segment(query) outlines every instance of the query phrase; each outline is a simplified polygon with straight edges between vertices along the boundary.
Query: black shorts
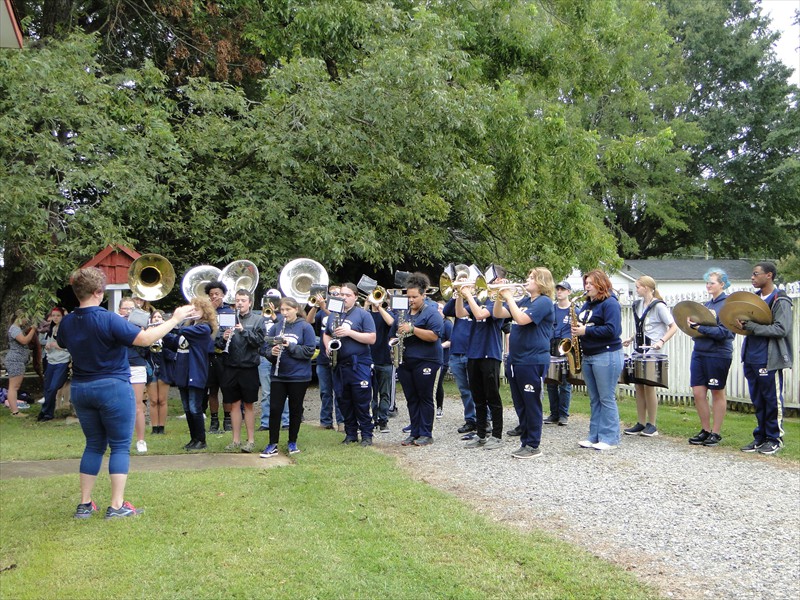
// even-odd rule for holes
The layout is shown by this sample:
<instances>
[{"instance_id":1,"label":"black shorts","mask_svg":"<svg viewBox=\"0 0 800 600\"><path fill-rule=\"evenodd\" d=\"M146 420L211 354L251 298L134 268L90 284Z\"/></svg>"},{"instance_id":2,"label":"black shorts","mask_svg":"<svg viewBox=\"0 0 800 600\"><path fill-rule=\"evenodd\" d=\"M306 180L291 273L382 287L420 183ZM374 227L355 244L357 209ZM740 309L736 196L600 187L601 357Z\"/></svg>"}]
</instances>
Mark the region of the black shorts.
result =
<instances>
[{"instance_id":1,"label":"black shorts","mask_svg":"<svg viewBox=\"0 0 800 600\"><path fill-rule=\"evenodd\" d=\"M213 389L219 389L224 367L224 361L222 353L217 353L209 355L209 370L206 388Z\"/></svg>"},{"instance_id":2,"label":"black shorts","mask_svg":"<svg viewBox=\"0 0 800 600\"><path fill-rule=\"evenodd\" d=\"M220 381L220 388L222 392L224 404L231 404L238 401L241 401L247 404L252 404L259 400L259 395L260 381L257 366L240 368L234 367L225 367Z\"/></svg>"}]
</instances>

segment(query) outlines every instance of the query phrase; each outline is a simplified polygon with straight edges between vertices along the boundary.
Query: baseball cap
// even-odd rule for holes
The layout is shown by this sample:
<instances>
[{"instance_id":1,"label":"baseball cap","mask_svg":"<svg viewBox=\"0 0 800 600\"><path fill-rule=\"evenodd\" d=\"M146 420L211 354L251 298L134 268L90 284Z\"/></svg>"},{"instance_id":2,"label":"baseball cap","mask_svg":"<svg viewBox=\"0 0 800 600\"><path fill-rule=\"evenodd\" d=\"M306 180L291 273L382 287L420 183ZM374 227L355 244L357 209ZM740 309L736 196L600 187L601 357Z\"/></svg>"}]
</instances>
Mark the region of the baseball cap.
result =
<instances>
[{"instance_id":1,"label":"baseball cap","mask_svg":"<svg viewBox=\"0 0 800 600\"><path fill-rule=\"evenodd\" d=\"M570 292L572 291L572 288L568 281L564 280L556 284L556 288L562 288Z\"/></svg>"}]
</instances>

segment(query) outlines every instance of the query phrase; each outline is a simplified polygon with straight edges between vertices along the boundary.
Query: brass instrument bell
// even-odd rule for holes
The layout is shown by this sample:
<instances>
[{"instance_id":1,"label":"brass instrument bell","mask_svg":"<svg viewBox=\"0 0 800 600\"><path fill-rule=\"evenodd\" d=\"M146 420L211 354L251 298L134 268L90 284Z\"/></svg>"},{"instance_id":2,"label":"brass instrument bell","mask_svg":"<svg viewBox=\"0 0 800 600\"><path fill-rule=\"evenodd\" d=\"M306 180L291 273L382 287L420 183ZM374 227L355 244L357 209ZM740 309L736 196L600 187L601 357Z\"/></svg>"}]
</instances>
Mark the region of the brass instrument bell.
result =
<instances>
[{"instance_id":1,"label":"brass instrument bell","mask_svg":"<svg viewBox=\"0 0 800 600\"><path fill-rule=\"evenodd\" d=\"M174 269L169 261L160 254L145 254L134 260L128 271L128 283L132 294L146 301L156 301L166 296L172 290L176 278Z\"/></svg>"},{"instance_id":2,"label":"brass instrument bell","mask_svg":"<svg viewBox=\"0 0 800 600\"><path fill-rule=\"evenodd\" d=\"M188 270L182 280L181 287L182 293L185 299L190 302L197 297L206 296L205 287L208 283L219 280L222 271L214 266L208 265L199 265Z\"/></svg>"}]
</instances>

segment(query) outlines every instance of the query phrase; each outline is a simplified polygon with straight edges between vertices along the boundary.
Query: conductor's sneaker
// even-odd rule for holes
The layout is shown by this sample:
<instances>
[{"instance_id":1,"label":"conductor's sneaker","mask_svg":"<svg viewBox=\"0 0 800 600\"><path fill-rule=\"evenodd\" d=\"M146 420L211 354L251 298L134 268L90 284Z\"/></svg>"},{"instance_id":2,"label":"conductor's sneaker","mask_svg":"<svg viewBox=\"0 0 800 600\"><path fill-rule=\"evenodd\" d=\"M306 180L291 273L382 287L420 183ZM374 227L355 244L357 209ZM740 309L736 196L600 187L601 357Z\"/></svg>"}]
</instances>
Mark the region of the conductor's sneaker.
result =
<instances>
[{"instance_id":1,"label":"conductor's sneaker","mask_svg":"<svg viewBox=\"0 0 800 600\"><path fill-rule=\"evenodd\" d=\"M543 424L548 425L552 425L557 424L559 423L559 419L555 416L551 414L552 415L549 415L543 419Z\"/></svg>"},{"instance_id":2,"label":"conductor's sneaker","mask_svg":"<svg viewBox=\"0 0 800 600\"><path fill-rule=\"evenodd\" d=\"M401 445L406 446L410 446L414 445L414 440L415 442L416 438L410 435L408 437L404 439L401 443Z\"/></svg>"},{"instance_id":3,"label":"conductor's sneaker","mask_svg":"<svg viewBox=\"0 0 800 600\"><path fill-rule=\"evenodd\" d=\"M119 509L115 509L110 506L108 507L105 515L105 519L109 519L127 517L131 517L139 515L143 513L143 509L136 509L129 501L125 501Z\"/></svg>"},{"instance_id":4,"label":"conductor's sneaker","mask_svg":"<svg viewBox=\"0 0 800 600\"><path fill-rule=\"evenodd\" d=\"M703 429L701 429L699 433L691 438L687 441L692 445L702 445L707 440L711 433Z\"/></svg>"},{"instance_id":5,"label":"conductor's sneaker","mask_svg":"<svg viewBox=\"0 0 800 600\"><path fill-rule=\"evenodd\" d=\"M750 453L760 451L761 447L763 446L765 442L759 442L754 440L749 444L741 448L742 452Z\"/></svg>"},{"instance_id":6,"label":"conductor's sneaker","mask_svg":"<svg viewBox=\"0 0 800 600\"><path fill-rule=\"evenodd\" d=\"M288 442L287 447L289 455L290 454L295 454L300 453L300 449L297 447L297 443L295 442Z\"/></svg>"},{"instance_id":7,"label":"conductor's sneaker","mask_svg":"<svg viewBox=\"0 0 800 600\"><path fill-rule=\"evenodd\" d=\"M244 453L251 453L254 451L255 445L254 447L254 442L247 442L241 446L241 452Z\"/></svg>"},{"instance_id":8,"label":"conductor's sneaker","mask_svg":"<svg viewBox=\"0 0 800 600\"><path fill-rule=\"evenodd\" d=\"M530 446L522 446L517 450L512 453L512 457L519 459L528 459L540 457L543 454L539 448L534 448Z\"/></svg>"},{"instance_id":9,"label":"conductor's sneaker","mask_svg":"<svg viewBox=\"0 0 800 600\"><path fill-rule=\"evenodd\" d=\"M640 436L653 437L658 435L658 431L656 427L650 423L647 423L644 429L640 432Z\"/></svg>"},{"instance_id":10,"label":"conductor's sneaker","mask_svg":"<svg viewBox=\"0 0 800 600\"><path fill-rule=\"evenodd\" d=\"M410 424L409 425L403 428L402 431L404 433L408 433L411 431L412 427Z\"/></svg>"},{"instance_id":11,"label":"conductor's sneaker","mask_svg":"<svg viewBox=\"0 0 800 600\"><path fill-rule=\"evenodd\" d=\"M593 448L600 451L607 451L616 449L617 447L616 445L612 445L604 442L598 442L594 444L593 443Z\"/></svg>"},{"instance_id":12,"label":"conductor's sneaker","mask_svg":"<svg viewBox=\"0 0 800 600\"><path fill-rule=\"evenodd\" d=\"M277 444L268 444L260 454L259 456L262 458L267 458L272 457L278 455Z\"/></svg>"},{"instance_id":13,"label":"conductor's sneaker","mask_svg":"<svg viewBox=\"0 0 800 600\"><path fill-rule=\"evenodd\" d=\"M558 423L559 426L567 426L568 424L568 417L560 417Z\"/></svg>"},{"instance_id":14,"label":"conductor's sneaker","mask_svg":"<svg viewBox=\"0 0 800 600\"><path fill-rule=\"evenodd\" d=\"M719 445L722 439L721 435L715 433L711 433L703 443L702 445L711 447Z\"/></svg>"},{"instance_id":15,"label":"conductor's sneaker","mask_svg":"<svg viewBox=\"0 0 800 600\"><path fill-rule=\"evenodd\" d=\"M488 438L483 446L484 449L489 450L497 449L503 447L503 443L501 439L492 436Z\"/></svg>"},{"instance_id":16,"label":"conductor's sneaker","mask_svg":"<svg viewBox=\"0 0 800 600\"><path fill-rule=\"evenodd\" d=\"M624 429L623 433L627 435L638 435L645 430L645 426L637 422L634 426L630 428Z\"/></svg>"},{"instance_id":17,"label":"conductor's sneaker","mask_svg":"<svg viewBox=\"0 0 800 600\"><path fill-rule=\"evenodd\" d=\"M777 453L781 449L781 445L776 441L772 440L768 440L763 444L762 444L758 451L760 454L767 455L771 455Z\"/></svg>"},{"instance_id":18,"label":"conductor's sneaker","mask_svg":"<svg viewBox=\"0 0 800 600\"><path fill-rule=\"evenodd\" d=\"M594 443L589 440L582 440L578 442L578 445L582 448L592 448L594 447Z\"/></svg>"},{"instance_id":19,"label":"conductor's sneaker","mask_svg":"<svg viewBox=\"0 0 800 600\"><path fill-rule=\"evenodd\" d=\"M97 512L97 506L93 501L89 501L91 502L79 504L74 515L74 518L79 519L86 519L91 517L93 513Z\"/></svg>"},{"instance_id":20,"label":"conductor's sneaker","mask_svg":"<svg viewBox=\"0 0 800 600\"><path fill-rule=\"evenodd\" d=\"M428 436L421 436L413 440L415 441L412 443L416 446L425 446L433 444L433 438Z\"/></svg>"},{"instance_id":21,"label":"conductor's sneaker","mask_svg":"<svg viewBox=\"0 0 800 600\"><path fill-rule=\"evenodd\" d=\"M136 443L136 448L138 453L145 453L148 451L147 444L145 440L138 440Z\"/></svg>"},{"instance_id":22,"label":"conductor's sneaker","mask_svg":"<svg viewBox=\"0 0 800 600\"><path fill-rule=\"evenodd\" d=\"M521 436L522 432L522 427L519 425L514 428L506 432L506 435L514 437L519 436Z\"/></svg>"},{"instance_id":23,"label":"conductor's sneaker","mask_svg":"<svg viewBox=\"0 0 800 600\"><path fill-rule=\"evenodd\" d=\"M464 448L470 449L482 447L486 444L487 439L475 436L474 438L469 441L465 445L464 443Z\"/></svg>"},{"instance_id":24,"label":"conductor's sneaker","mask_svg":"<svg viewBox=\"0 0 800 600\"><path fill-rule=\"evenodd\" d=\"M466 421L462 426L458 428L457 433L463 434L472 432L476 430L476 422Z\"/></svg>"}]
</instances>

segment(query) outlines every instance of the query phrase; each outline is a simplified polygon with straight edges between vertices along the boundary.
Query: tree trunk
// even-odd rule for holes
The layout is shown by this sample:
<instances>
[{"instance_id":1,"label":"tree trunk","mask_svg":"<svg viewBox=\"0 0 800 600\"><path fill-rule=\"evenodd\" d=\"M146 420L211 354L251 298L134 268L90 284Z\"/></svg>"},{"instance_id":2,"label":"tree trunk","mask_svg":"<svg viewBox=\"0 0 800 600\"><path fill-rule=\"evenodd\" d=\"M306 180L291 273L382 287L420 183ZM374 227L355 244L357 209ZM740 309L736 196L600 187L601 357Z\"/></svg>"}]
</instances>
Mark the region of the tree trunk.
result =
<instances>
[{"instance_id":1,"label":"tree trunk","mask_svg":"<svg viewBox=\"0 0 800 600\"><path fill-rule=\"evenodd\" d=\"M45 0L43 5L41 38L56 37L62 37L68 34L72 26L72 18L73 0Z\"/></svg>"}]
</instances>

